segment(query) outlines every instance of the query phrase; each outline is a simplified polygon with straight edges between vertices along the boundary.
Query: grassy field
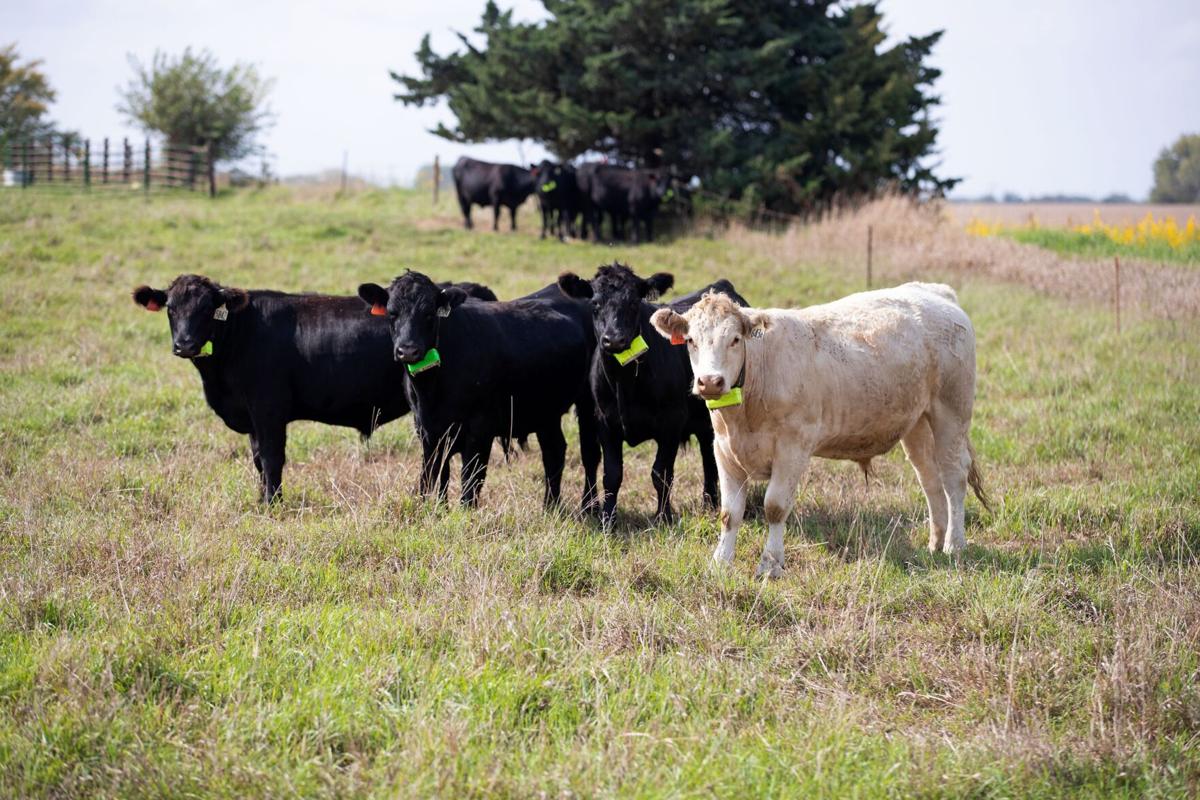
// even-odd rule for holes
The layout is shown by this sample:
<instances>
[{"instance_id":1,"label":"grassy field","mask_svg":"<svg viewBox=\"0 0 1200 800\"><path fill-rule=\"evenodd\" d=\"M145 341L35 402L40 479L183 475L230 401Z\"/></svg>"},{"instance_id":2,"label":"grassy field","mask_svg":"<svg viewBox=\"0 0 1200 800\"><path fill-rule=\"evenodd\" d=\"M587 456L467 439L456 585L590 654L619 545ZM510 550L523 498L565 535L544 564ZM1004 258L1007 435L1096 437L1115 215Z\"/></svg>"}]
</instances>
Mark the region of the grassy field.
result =
<instances>
[{"instance_id":1,"label":"grassy field","mask_svg":"<svg viewBox=\"0 0 1200 800\"><path fill-rule=\"evenodd\" d=\"M293 425L280 506L257 506L247 441L224 428L203 402L195 369L170 355L166 319L134 307L129 289L197 271L231 285L345 293L411 266L441 279L479 279L509 297L618 257L644 274L669 269L683 291L724 275L758 305L814 304L862 288L857 219L782 236L715 230L635 249L537 241L528 209L519 234L460 231L448 203L432 214L423 195L373 190L347 198L277 189L214 200L0 196L0 797L480 796L795 797L1189 796L1200 792L1200 325L1182 306L1132 305L1118 336L1108 310L1084 292L1005 265L1018 244L980 240L992 259L956 258L928 232L905 238L876 219L877 281L917 276L951 281L978 329L979 387L973 434L996 510L968 503L968 551L959 561L926 553L921 490L899 452L881 460L869 486L853 464L817 462L788 528L786 578L763 584L750 577L766 532L757 495L730 574L707 570L718 523L702 510L696 450L681 454L676 527L653 527L649 451L630 452L616 534L540 508L539 459L531 453L494 466L476 512L416 501L417 447L408 418L384 427L366 452L351 430ZM579 497L578 448L572 443L565 495Z\"/></svg>"}]
</instances>

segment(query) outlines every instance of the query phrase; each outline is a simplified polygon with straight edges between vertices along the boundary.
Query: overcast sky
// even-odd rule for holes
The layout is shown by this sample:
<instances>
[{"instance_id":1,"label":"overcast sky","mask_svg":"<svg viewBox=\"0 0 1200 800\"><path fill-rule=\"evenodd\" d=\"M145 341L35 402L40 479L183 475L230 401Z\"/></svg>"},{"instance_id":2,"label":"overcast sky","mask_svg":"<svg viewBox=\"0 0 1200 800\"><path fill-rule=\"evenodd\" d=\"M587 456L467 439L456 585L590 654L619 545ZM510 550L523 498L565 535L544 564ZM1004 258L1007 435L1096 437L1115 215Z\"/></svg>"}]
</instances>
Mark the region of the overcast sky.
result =
<instances>
[{"instance_id":1,"label":"overcast sky","mask_svg":"<svg viewBox=\"0 0 1200 800\"><path fill-rule=\"evenodd\" d=\"M297 0L2 0L4 18L0 44L15 40L22 57L41 59L59 98L51 114L60 123L95 138L133 134L116 112L117 89L131 76L127 53L148 62L156 48L175 54L187 46L210 49L223 64L248 60L277 81L270 100L278 121L265 138L276 172L287 175L337 166L348 151L350 170L384 182L406 183L436 152L447 164L466 151L491 160L533 160L542 154L532 143L501 142L460 148L425 132L440 120L451 121L445 109L409 109L391 99L396 87L387 70L414 71L413 54L424 32L432 32L435 49L443 51L457 44L452 30L469 30L477 22L485 0L437 0L433 3ZM1120 191L1142 199L1151 185L1151 165L1159 150L1183 132L1200 132L1200 4L1194 0L1146 0L1135 4L1094 0L1014 0L1005 4L975 0L881 0L890 33L895 37L946 29L933 61L944 73L937 87L942 96L940 148L944 174L965 178L956 195L965 196L1013 191L1023 195L1059 192L1097 195ZM522 20L540 17L541 5L531 0L499 0Z\"/></svg>"}]
</instances>

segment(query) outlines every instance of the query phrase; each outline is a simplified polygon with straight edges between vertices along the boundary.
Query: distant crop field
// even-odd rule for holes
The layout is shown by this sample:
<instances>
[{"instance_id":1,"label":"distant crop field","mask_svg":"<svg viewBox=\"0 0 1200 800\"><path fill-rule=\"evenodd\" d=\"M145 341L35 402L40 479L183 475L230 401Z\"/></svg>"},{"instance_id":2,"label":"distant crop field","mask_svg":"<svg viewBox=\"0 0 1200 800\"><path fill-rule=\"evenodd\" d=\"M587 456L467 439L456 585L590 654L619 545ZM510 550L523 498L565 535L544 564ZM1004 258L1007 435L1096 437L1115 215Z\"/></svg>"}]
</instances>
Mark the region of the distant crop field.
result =
<instances>
[{"instance_id":1,"label":"distant crop field","mask_svg":"<svg viewBox=\"0 0 1200 800\"><path fill-rule=\"evenodd\" d=\"M1064 797L1182 797L1200 794L1200 271L1149 262L1131 269L1120 333L1108 303L1111 266L995 237L973 237L943 212L893 200L779 235L707 226L641 248L541 241L528 205L517 234L463 231L448 198L434 210L425 194L372 190L345 195L277 187L209 199L55 196L0 191L0 797ZM628 452L618 523L610 535L571 514L581 485L573 422L562 512L543 512L537 446L506 461L497 448L479 509L437 506L414 497L420 451L409 417L384 426L365 450L353 431L302 423L290 427L282 503L259 506L246 438L227 430L204 403L194 366L171 355L166 319L132 304L130 289L196 271L235 287L347 293L411 267L438 279L482 281L506 298L544 287L566 268L586 275L607 260L674 274L679 293L724 276L758 306L806 306L863 289L867 227L873 229L875 285L917 278L953 284L977 331L979 382L972 434L995 510L968 501L968 552L956 559L925 551L925 499L899 451L879 459L869 484L855 464L816 460L787 528L785 578L764 584L751 578L765 532L761 489L752 496L733 571L717 575L707 566L719 523L702 505L696 448L681 452L675 494L679 523L655 526L648 447Z\"/></svg>"},{"instance_id":2,"label":"distant crop field","mask_svg":"<svg viewBox=\"0 0 1200 800\"><path fill-rule=\"evenodd\" d=\"M974 219L993 224L1020 225L1026 224L1032 219L1044 227L1069 227L1091 223L1097 212L1106 223L1120 226L1135 225L1149 214L1152 218L1161 219L1172 217L1184 224L1189 217L1200 219L1200 204L1147 204L1140 203L1118 204L1086 203L966 203L953 202L945 204L946 212L964 226Z\"/></svg>"}]
</instances>

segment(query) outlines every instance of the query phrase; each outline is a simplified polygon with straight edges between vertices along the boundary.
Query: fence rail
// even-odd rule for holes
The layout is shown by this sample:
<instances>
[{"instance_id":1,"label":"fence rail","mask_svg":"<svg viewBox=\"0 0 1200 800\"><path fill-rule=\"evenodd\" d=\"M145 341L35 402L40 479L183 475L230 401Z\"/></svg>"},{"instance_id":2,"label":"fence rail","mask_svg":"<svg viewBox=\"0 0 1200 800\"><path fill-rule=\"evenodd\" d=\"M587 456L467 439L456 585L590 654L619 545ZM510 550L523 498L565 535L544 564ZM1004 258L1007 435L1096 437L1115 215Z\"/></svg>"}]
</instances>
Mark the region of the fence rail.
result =
<instances>
[{"instance_id":1,"label":"fence rail","mask_svg":"<svg viewBox=\"0 0 1200 800\"><path fill-rule=\"evenodd\" d=\"M207 191L210 197L216 194L214 154L211 146L204 147L170 144L152 146L151 141L131 142L127 137L117 141L106 138L97 141L55 136L6 142L0 157L3 161L3 186L11 188L53 187L76 188L85 190L131 188L149 192L153 189L175 189L191 191Z\"/></svg>"}]
</instances>

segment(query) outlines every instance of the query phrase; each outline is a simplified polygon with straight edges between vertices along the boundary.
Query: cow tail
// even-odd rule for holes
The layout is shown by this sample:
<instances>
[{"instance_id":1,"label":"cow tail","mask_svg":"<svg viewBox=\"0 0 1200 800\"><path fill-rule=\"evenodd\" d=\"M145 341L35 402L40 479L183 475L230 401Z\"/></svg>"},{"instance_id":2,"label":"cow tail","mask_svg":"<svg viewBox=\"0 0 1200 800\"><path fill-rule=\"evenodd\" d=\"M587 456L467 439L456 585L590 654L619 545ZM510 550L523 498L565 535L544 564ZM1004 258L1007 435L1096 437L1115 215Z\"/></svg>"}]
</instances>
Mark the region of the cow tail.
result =
<instances>
[{"instance_id":1,"label":"cow tail","mask_svg":"<svg viewBox=\"0 0 1200 800\"><path fill-rule=\"evenodd\" d=\"M978 458L972 444L968 441L968 450L971 460L968 472L967 479L969 485L980 502L988 511L992 511L992 507L986 491L984 487L981 473L978 466Z\"/></svg>"}]
</instances>

